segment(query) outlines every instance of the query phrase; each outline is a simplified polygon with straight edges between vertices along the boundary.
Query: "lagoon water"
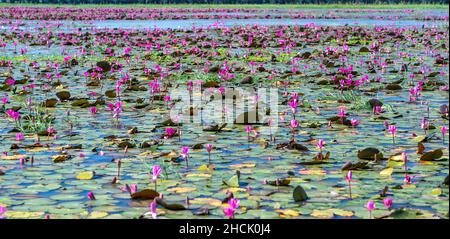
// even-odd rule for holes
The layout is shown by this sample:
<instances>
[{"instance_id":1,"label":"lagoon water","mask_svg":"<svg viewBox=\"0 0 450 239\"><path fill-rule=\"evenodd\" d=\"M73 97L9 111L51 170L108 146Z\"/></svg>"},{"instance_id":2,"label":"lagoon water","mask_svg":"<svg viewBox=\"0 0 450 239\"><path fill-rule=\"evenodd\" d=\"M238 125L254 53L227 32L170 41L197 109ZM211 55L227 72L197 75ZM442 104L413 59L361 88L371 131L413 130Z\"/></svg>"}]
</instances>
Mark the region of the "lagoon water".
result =
<instances>
[{"instance_id":1,"label":"lagoon water","mask_svg":"<svg viewBox=\"0 0 450 239\"><path fill-rule=\"evenodd\" d=\"M428 27L448 25L448 22L442 21L433 21L427 22L416 20L390 20L368 19L239 19L213 20L193 19L191 20L159 20L155 21L151 20L147 21L137 20L117 20L97 21L92 24L95 28L113 28L136 29L148 28L175 29L186 29L194 27L223 26L230 27L240 25L264 25L268 26L275 25L303 25L312 24L324 26L364 25L365 26L390 26L401 27L405 26Z\"/></svg>"},{"instance_id":2,"label":"lagoon water","mask_svg":"<svg viewBox=\"0 0 450 239\"><path fill-rule=\"evenodd\" d=\"M46 28L50 26L55 32L67 32L79 29L83 30L102 29L167 29L188 29L204 27L231 27L241 25L262 25L266 26L283 25L307 25L312 24L320 26L379 26L402 27L444 27L449 25L448 21L397 20L373 19L352 19L348 18L338 19L314 19L312 18L308 19L224 19L220 20L212 19L199 19L177 20L109 20L81 22L61 20L63 21L46 21L44 26L41 21L27 20L18 21L11 25L3 24L0 26L0 30L4 30L8 31L10 27L15 25L17 29L25 29L33 32L38 28Z\"/></svg>"},{"instance_id":3,"label":"lagoon water","mask_svg":"<svg viewBox=\"0 0 450 239\"><path fill-rule=\"evenodd\" d=\"M448 171L448 147L442 161L422 163L416 153L417 144L411 134L423 134L419 125L426 112L423 104L408 102L410 88L416 83L407 76L413 72L417 79L424 77L419 66L427 66L427 75L438 73L435 77L428 77L437 84L448 79L448 68L434 63L435 59L426 53L424 42L428 35L413 34L420 44L411 45L406 38L410 31L402 35L399 48L392 47L391 51L376 53L383 60L389 58L397 62L388 64L386 71L380 70L368 74L367 64L359 64L360 60L372 60L370 54L359 54L359 47L370 44L356 31L362 42L352 47L347 59L359 75L370 74L371 82L356 99L365 102L372 98L381 99L386 106L383 115L399 126L399 135L396 142L401 148L393 148L391 138L385 129L382 118L371 113L371 109L352 109L352 104L344 105L352 116L362 121L359 127L326 126L330 117L334 117L343 104L329 95L335 91L334 85L317 85L318 81L332 77L323 74L319 67L322 62L317 53L325 50L326 44L306 44L293 48L295 52L311 51L314 57L300 61L306 73L292 75L282 57L275 61L270 61L272 54L278 54L280 47L276 45L273 29L264 35L271 46L260 50L262 55L248 54L249 48L240 45L239 39L229 35L221 36L219 26L257 25L272 26L281 25L360 26L417 27L420 33L430 34L436 26L438 32L448 31L448 11L423 12L416 18L408 16L409 12L396 12L397 20L391 20L388 12L378 11L370 16L358 12L341 10L334 13L340 19L311 18L257 19L258 15L248 19L137 20L67 21L0 20L0 33L13 36L19 45L9 44L0 51L0 57L16 61L14 67L0 67L0 73L21 80L26 78L42 84L48 63L61 62L63 56L79 54L80 46L91 52L79 59L79 64L69 67L61 63L63 73L58 80L75 97L69 101L59 102L47 111L57 117L54 126L58 133L58 138L42 137L41 141L49 147L24 148L12 152L10 145L19 143L14 138L12 122L2 116L0 123L0 150L35 157L35 164L21 166L17 160L0 160L0 168L7 173L0 177L0 203L19 216L24 215L16 212L35 212L38 218L45 212L56 218L137 218L148 211L149 202L132 200L123 189L124 184L139 184L139 189L152 188L147 166L155 164L166 165L170 175L158 183L158 188L169 201L183 204L187 197L194 199L190 209L209 207L212 213L204 218L223 218L222 208L214 206L226 196L224 181L235 175L235 168L242 171L243 181L235 195L248 208L255 207L255 201L261 202L261 208L249 210L237 218L280 218L280 212L274 209L275 203L300 212L302 218L313 218L313 211L336 208L352 213L347 218L368 218L364 203L378 195L385 185L390 185L389 193L395 200L395 208L406 207L425 210L431 218L431 213L439 215L448 213L448 189L442 188L439 195L435 195ZM267 78L267 71L252 73L248 64L252 58L277 73L274 79L292 82L288 90L299 94L312 108L303 107L299 113L303 125L295 139L311 148L311 152L299 152L276 149L276 144L267 146L259 141L249 141L242 125L230 125L222 132L206 132L200 124L183 124L181 139L160 139L165 129L162 123L169 113L164 102L158 101L139 109L138 99L150 102L150 94L146 91L124 90L122 97L125 103L120 121L114 121L105 105L98 105L99 113L93 116L89 109L72 106L73 99L89 97L90 103L94 102L91 92L102 94L107 89L113 89L122 72L110 73L100 86L87 86L88 79L82 76L96 61L105 57L103 44L94 45L92 40L106 36L118 39L115 58L124 63L123 72L127 72L143 86L148 86L148 79L142 76L142 67L153 69L155 60L171 69L172 78L164 79L163 83L169 80L178 85L185 85L185 81L197 77L216 77L217 73L201 74L197 58L201 66L206 66L206 57L190 54L185 56L169 55L156 49L149 51L133 45L142 35L126 37L118 31L108 31L117 28L141 31L148 29L175 29L173 37L179 40L187 36L195 37L186 47L197 47L199 34L214 34L220 36L218 49L200 47L208 56L219 50L231 55L210 57L214 64L223 64L224 59L234 61L243 68L234 72L238 79L251 75L262 82ZM403 188L404 170L394 162L371 163L371 169L355 171L354 200L347 200L346 184L341 167L348 161L357 162L357 151L367 147L376 147L389 156L402 150L409 154L408 168L413 174L413 184ZM191 146L212 141L215 148L211 156L216 170L203 172L197 169L206 163L208 156L205 150L191 150L190 168L185 169L183 164L170 164L182 146ZM429 101L432 124L437 127L449 123L439 116L440 105L448 104L448 91L438 90L441 85L428 85L421 97ZM50 44L45 41L22 42L18 34L10 33L19 29L44 36L50 31L74 33L73 38L81 42L66 46L60 37L52 37ZM272 180L292 175L292 186L301 185L306 189L311 200L301 207L292 200L293 187L273 187L263 184L263 180ZM140 143L156 139L163 142L151 148L132 147L126 153L108 138L116 137ZM313 137L327 142L326 151L331 151L331 159L323 163L310 165L315 153ZM61 153L66 145L80 145L82 149L68 149L73 158L62 163L52 163L52 157ZM293 131L285 124L280 125L275 132L280 143L287 140ZM162 218L195 218L190 210L171 212L167 209ZM47 95L38 87L32 102L42 102L49 97L55 98L56 87ZM119 184L112 184L111 180L116 174L116 160L121 158L123 166ZM130 65L119 54L128 45L134 46ZM8 93L15 105L25 104L27 95ZM435 51L448 59L448 43L434 46ZM397 168L389 178L379 174L386 164ZM384 88L386 83L401 82L403 90L389 91ZM96 172L92 180L79 180L75 177L81 172ZM440 139L426 143L427 150L444 147ZM72 112L75 129L69 131L67 109ZM36 140L30 132L20 144L31 145ZM194 33L176 30L193 28L212 28ZM42 67L34 71L28 64L35 59ZM90 191L95 192L97 201L89 201L85 195ZM325 37L329 30L310 28L311 32L316 32ZM414 20L425 16L434 16L444 20ZM127 128L138 127L140 133L128 135ZM281 100L277 106L286 112L291 109ZM398 72L401 64L408 64L409 72ZM179 70L170 68L173 61L182 63ZM246 33L258 34L259 28L247 28ZM386 46L394 46L396 39L387 38ZM143 62L148 52L158 56ZM400 57L398 52L409 52L413 57ZM379 199L377 214L385 212ZM381 33L376 33L374 39L386 39ZM168 40L165 36L156 37L159 43ZM234 48L221 44L230 39ZM27 48L25 57L17 51ZM338 71L337 67L330 67L329 71ZM115 98L106 98L107 102L114 102ZM306 39L298 36L297 41L302 42ZM373 80L378 77L382 80L378 83ZM320 114L315 113L316 106L320 110ZM449 36L442 33L444 40Z\"/></svg>"}]
</instances>

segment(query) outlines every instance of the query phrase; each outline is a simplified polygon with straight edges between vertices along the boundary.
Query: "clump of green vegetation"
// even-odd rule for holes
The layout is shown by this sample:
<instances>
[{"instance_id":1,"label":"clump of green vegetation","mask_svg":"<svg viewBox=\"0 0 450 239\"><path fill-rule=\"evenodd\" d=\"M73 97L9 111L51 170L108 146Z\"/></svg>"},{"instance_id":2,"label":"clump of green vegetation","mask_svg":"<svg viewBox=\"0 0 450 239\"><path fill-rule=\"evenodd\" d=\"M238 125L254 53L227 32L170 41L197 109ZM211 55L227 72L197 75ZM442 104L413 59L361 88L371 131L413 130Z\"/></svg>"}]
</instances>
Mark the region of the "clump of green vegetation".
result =
<instances>
[{"instance_id":1,"label":"clump of green vegetation","mask_svg":"<svg viewBox=\"0 0 450 239\"><path fill-rule=\"evenodd\" d=\"M266 62L271 60L270 57L266 57L254 56L250 56L247 58L245 59L249 62L251 61L258 62Z\"/></svg>"},{"instance_id":2,"label":"clump of green vegetation","mask_svg":"<svg viewBox=\"0 0 450 239\"><path fill-rule=\"evenodd\" d=\"M60 54L58 55L25 55L27 56L21 55L14 55L8 56L4 55L0 56L0 61L12 61L13 63L22 62L25 60L29 61L44 62L62 62L65 56ZM104 57L98 56L94 56L89 55L81 57L75 58L74 59L78 60L83 59L89 61L102 61ZM114 57L109 57L108 59L112 61L116 59L118 59Z\"/></svg>"},{"instance_id":3,"label":"clump of green vegetation","mask_svg":"<svg viewBox=\"0 0 450 239\"><path fill-rule=\"evenodd\" d=\"M223 48L220 48L216 51L218 52L220 56L225 57L227 56L229 51L227 49Z\"/></svg>"},{"instance_id":4,"label":"clump of green vegetation","mask_svg":"<svg viewBox=\"0 0 450 239\"><path fill-rule=\"evenodd\" d=\"M34 133L38 134L44 132L46 132L49 127L54 123L55 119L55 117L49 114L45 113L44 109L42 107L36 106L37 107L30 108L29 113L21 118L20 122L17 126L17 129L23 133ZM25 107L27 107L26 104Z\"/></svg>"},{"instance_id":5,"label":"clump of green vegetation","mask_svg":"<svg viewBox=\"0 0 450 239\"><path fill-rule=\"evenodd\" d=\"M292 56L290 54L286 53L283 53L279 54L276 58L278 62L282 63L286 63L292 60Z\"/></svg>"}]
</instances>

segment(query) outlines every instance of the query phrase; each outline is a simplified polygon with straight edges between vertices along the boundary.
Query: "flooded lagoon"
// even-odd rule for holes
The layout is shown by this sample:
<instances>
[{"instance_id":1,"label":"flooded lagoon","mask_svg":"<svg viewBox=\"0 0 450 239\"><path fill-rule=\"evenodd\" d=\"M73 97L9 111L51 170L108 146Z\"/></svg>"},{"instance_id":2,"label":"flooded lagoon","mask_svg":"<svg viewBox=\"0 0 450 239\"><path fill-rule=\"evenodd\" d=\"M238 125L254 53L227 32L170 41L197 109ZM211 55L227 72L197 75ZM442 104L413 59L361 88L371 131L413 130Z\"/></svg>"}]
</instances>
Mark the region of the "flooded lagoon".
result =
<instances>
[{"instance_id":1,"label":"flooded lagoon","mask_svg":"<svg viewBox=\"0 0 450 239\"><path fill-rule=\"evenodd\" d=\"M0 94L2 98L0 117L0 206L6 210L0 217L13 218L220 218L232 217L225 212L239 199L239 205L233 212L233 218L448 218L449 203L448 170L448 11L369 11L363 14L352 11L287 10L228 12L169 13L164 11L153 20L142 20L152 15L136 14L137 20L123 20L114 13L85 12L85 19L78 21L64 19L38 21L38 12L32 11L22 19L0 18ZM367 202L376 203L376 209L368 213ZM0 13L18 16L14 11L1 9ZM218 13L231 19L212 19Z\"/></svg>"}]
</instances>

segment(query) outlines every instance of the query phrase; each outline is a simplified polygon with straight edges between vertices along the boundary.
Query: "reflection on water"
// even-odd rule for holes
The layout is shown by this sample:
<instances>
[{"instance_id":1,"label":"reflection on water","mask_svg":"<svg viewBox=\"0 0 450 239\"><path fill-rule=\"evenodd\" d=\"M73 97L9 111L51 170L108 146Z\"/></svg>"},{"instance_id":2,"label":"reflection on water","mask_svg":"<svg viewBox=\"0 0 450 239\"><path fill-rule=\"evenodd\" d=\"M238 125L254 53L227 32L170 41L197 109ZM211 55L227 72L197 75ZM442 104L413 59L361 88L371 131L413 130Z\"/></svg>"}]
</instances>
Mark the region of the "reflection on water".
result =
<instances>
[{"instance_id":1,"label":"reflection on water","mask_svg":"<svg viewBox=\"0 0 450 239\"><path fill-rule=\"evenodd\" d=\"M130 21L124 20L119 20L97 21L92 24L97 28L125 28L129 29L152 28L159 28L166 29L170 28L174 29L181 28L189 28L193 26L199 27L218 26L225 26L227 27L239 25L265 25L269 26L274 25L304 25L308 24L337 26L350 25L365 25L388 26L395 26L399 27L406 26L427 26L427 27L444 25L449 23L443 21L435 22L427 22L416 20L387 20L365 19L231 19L216 21L218 20L205 20L193 19L191 20L165 20L151 21L134 20Z\"/></svg>"},{"instance_id":2,"label":"reflection on water","mask_svg":"<svg viewBox=\"0 0 450 239\"><path fill-rule=\"evenodd\" d=\"M339 19L318 19L311 18L309 19L223 19L219 20L215 19L198 19L176 20L116 20L86 21L82 22L61 20L63 21L46 21L44 22L32 20L14 21L8 24L1 24L0 30L10 31L11 27L23 30L36 31L37 29L50 28L57 32L63 32L76 30L80 29L86 31L97 29L115 28L130 29L189 29L193 27L229 27L241 25L262 25L266 26L281 25L306 25L311 24L323 26L346 26L344 25L354 26L358 25L365 26L381 26L404 27L437 27L448 26L448 21L433 21L411 20L398 20L376 19L343 18Z\"/></svg>"}]
</instances>

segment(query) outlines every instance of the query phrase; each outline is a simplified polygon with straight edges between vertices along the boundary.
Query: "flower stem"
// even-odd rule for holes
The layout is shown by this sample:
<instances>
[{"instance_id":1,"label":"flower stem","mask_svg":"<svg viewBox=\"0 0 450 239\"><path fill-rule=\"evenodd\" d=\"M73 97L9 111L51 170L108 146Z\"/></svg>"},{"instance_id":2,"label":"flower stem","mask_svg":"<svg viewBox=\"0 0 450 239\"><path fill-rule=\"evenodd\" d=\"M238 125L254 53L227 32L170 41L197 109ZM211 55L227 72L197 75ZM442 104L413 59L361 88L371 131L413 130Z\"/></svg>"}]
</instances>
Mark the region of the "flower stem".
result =
<instances>
[{"instance_id":1,"label":"flower stem","mask_svg":"<svg viewBox=\"0 0 450 239\"><path fill-rule=\"evenodd\" d=\"M349 180L348 184L349 194L350 199L352 199L352 194L351 187L351 183Z\"/></svg>"}]
</instances>

